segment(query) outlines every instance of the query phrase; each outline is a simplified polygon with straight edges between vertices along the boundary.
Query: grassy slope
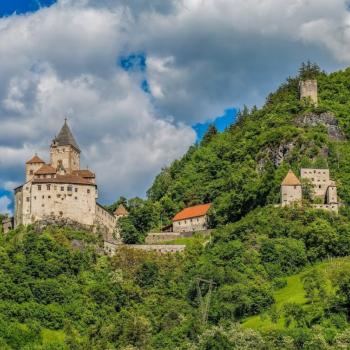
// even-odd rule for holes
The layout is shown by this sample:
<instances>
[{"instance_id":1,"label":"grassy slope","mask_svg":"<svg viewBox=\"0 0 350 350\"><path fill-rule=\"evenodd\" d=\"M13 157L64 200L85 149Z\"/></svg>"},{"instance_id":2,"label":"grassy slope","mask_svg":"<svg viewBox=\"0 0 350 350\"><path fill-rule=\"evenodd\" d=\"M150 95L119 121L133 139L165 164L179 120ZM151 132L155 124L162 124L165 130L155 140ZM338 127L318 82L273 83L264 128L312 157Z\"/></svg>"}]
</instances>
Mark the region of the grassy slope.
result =
<instances>
[{"instance_id":1,"label":"grassy slope","mask_svg":"<svg viewBox=\"0 0 350 350\"><path fill-rule=\"evenodd\" d=\"M350 257L328 260L309 267L297 274L286 278L287 282L287 286L275 292L274 295L276 301L274 306L279 310L287 303L295 303L303 305L306 303L305 295L301 279L303 275L313 268L319 269L324 272L328 280L328 288L329 292L333 292L331 285L330 278L339 267L346 267L350 268ZM243 321L243 327L266 331L276 329L284 329L284 320L281 316L277 323L273 323L267 314L263 314L250 317Z\"/></svg>"}]
</instances>

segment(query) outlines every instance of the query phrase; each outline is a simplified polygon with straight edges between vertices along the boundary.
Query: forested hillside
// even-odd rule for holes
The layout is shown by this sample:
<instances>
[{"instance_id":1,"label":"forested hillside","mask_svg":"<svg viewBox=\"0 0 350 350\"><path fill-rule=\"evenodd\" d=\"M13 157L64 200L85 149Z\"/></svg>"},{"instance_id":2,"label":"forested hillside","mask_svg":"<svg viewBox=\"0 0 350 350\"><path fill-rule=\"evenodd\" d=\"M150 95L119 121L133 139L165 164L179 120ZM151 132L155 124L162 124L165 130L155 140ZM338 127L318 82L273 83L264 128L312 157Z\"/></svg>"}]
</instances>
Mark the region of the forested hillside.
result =
<instances>
[{"instance_id":1,"label":"forested hillside","mask_svg":"<svg viewBox=\"0 0 350 350\"><path fill-rule=\"evenodd\" d=\"M122 198L109 209L113 210L121 201L131 214L121 220L124 241L131 243L141 241L148 231L167 224L178 209L195 203L212 202L211 223L215 228L210 242L193 241L184 254L163 255L126 250L112 258L100 255L101 238L91 234L64 229L50 228L40 233L35 227L19 228L0 239L0 349L15 349L186 350L277 349L350 349L350 264L346 262L350 252L350 221L348 205L350 201L350 111L350 69L330 74L323 73L317 66L309 64L302 67L298 76L287 80L276 92L270 95L262 108L245 109L239 115L237 122L221 134L211 127L201 143L192 147L185 156L161 172L148 192L147 200ZM279 185L290 167L298 174L300 166L329 167L339 189L339 195L344 205L338 214L313 209L307 195L302 207L275 207L279 200ZM319 107L315 107L307 101L299 101L298 84L301 78L317 78L319 86ZM212 287L210 303L205 302L210 283ZM297 297L290 299L288 293L293 294L293 286ZM343 263L330 265L335 258ZM319 266L330 266L330 271Z\"/></svg>"}]
</instances>

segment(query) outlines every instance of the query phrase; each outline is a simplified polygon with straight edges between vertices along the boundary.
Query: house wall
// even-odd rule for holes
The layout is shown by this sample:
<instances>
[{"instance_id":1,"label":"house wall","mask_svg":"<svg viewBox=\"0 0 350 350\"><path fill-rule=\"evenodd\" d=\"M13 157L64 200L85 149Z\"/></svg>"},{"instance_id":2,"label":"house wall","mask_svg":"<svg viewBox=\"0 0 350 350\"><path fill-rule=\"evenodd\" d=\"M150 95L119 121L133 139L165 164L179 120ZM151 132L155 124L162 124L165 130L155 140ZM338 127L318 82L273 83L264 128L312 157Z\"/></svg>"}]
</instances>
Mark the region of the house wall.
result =
<instances>
[{"instance_id":1,"label":"house wall","mask_svg":"<svg viewBox=\"0 0 350 350\"><path fill-rule=\"evenodd\" d=\"M208 227L207 219L207 215L203 215L205 216L198 217L182 220L174 221L173 224L173 232L179 232L177 233L186 232L202 231L207 229Z\"/></svg>"},{"instance_id":2,"label":"house wall","mask_svg":"<svg viewBox=\"0 0 350 350\"><path fill-rule=\"evenodd\" d=\"M281 186L281 200L282 206L288 205L292 203L301 201L302 199L302 187L299 185L295 186Z\"/></svg>"},{"instance_id":3,"label":"house wall","mask_svg":"<svg viewBox=\"0 0 350 350\"><path fill-rule=\"evenodd\" d=\"M323 197L325 198L327 190L330 184L331 184L330 177L329 169L301 169L301 179L306 179L310 180L314 187L314 192L315 196L319 197Z\"/></svg>"}]
</instances>

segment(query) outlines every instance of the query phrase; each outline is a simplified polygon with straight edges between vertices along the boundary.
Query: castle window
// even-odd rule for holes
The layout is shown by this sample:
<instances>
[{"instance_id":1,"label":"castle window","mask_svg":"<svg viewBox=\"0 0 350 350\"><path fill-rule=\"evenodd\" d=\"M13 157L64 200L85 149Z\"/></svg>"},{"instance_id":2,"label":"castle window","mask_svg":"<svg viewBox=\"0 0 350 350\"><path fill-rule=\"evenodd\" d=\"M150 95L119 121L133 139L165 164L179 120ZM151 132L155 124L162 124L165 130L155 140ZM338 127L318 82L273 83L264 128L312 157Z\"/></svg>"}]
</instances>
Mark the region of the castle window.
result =
<instances>
[{"instance_id":1,"label":"castle window","mask_svg":"<svg viewBox=\"0 0 350 350\"><path fill-rule=\"evenodd\" d=\"M64 186L61 186L61 191L64 191Z\"/></svg>"},{"instance_id":2,"label":"castle window","mask_svg":"<svg viewBox=\"0 0 350 350\"><path fill-rule=\"evenodd\" d=\"M319 185L319 189L321 189L321 185Z\"/></svg>"},{"instance_id":3,"label":"castle window","mask_svg":"<svg viewBox=\"0 0 350 350\"><path fill-rule=\"evenodd\" d=\"M50 185L47 185L47 190L50 190Z\"/></svg>"},{"instance_id":4,"label":"castle window","mask_svg":"<svg viewBox=\"0 0 350 350\"><path fill-rule=\"evenodd\" d=\"M43 195L42 198L43 199L46 197Z\"/></svg>"},{"instance_id":5,"label":"castle window","mask_svg":"<svg viewBox=\"0 0 350 350\"><path fill-rule=\"evenodd\" d=\"M75 201L76 200L79 198L75 197Z\"/></svg>"},{"instance_id":6,"label":"castle window","mask_svg":"<svg viewBox=\"0 0 350 350\"><path fill-rule=\"evenodd\" d=\"M31 169L29 173L31 174L29 175L31 175L35 174L34 173L33 169L32 171Z\"/></svg>"},{"instance_id":7,"label":"castle window","mask_svg":"<svg viewBox=\"0 0 350 350\"><path fill-rule=\"evenodd\" d=\"M48 196L49 199L51 199L51 196Z\"/></svg>"},{"instance_id":8,"label":"castle window","mask_svg":"<svg viewBox=\"0 0 350 350\"><path fill-rule=\"evenodd\" d=\"M29 202L30 200L30 198L28 197L26 197L26 201Z\"/></svg>"},{"instance_id":9,"label":"castle window","mask_svg":"<svg viewBox=\"0 0 350 350\"><path fill-rule=\"evenodd\" d=\"M78 188L75 188L75 192L78 192Z\"/></svg>"},{"instance_id":10,"label":"castle window","mask_svg":"<svg viewBox=\"0 0 350 350\"><path fill-rule=\"evenodd\" d=\"M72 186L68 186L67 189L69 192L72 192L73 188L72 190Z\"/></svg>"},{"instance_id":11,"label":"castle window","mask_svg":"<svg viewBox=\"0 0 350 350\"><path fill-rule=\"evenodd\" d=\"M41 191L41 185L38 185L38 191Z\"/></svg>"},{"instance_id":12,"label":"castle window","mask_svg":"<svg viewBox=\"0 0 350 350\"><path fill-rule=\"evenodd\" d=\"M89 194L90 193L90 189L87 189L87 193Z\"/></svg>"}]
</instances>

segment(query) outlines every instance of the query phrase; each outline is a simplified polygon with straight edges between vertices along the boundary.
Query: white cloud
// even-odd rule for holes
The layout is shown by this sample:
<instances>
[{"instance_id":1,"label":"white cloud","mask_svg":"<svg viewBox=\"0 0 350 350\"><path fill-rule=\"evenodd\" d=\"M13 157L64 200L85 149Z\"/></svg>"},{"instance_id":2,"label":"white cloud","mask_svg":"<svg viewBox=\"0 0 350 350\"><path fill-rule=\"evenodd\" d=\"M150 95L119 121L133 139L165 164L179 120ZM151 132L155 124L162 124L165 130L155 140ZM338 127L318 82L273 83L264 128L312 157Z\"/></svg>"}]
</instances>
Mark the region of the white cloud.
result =
<instances>
[{"instance_id":1,"label":"white cloud","mask_svg":"<svg viewBox=\"0 0 350 350\"><path fill-rule=\"evenodd\" d=\"M17 183L22 181L24 161L37 150L46 160L49 143L67 115L83 151L83 163L96 170L104 199L110 201L121 195L142 195L159 169L184 153L195 137L189 125L221 114L228 107L263 103L266 94L279 85L282 79L295 72L300 63L308 59L319 61L325 69L333 69L350 62L349 13L343 0L143 0L61 0L55 5L32 14L0 19L0 123L0 188L11 181ZM119 58L133 52L145 52L147 56L147 71L144 75L124 72L117 64ZM141 80L146 77L149 83L152 97L140 88Z\"/></svg>"}]
</instances>

